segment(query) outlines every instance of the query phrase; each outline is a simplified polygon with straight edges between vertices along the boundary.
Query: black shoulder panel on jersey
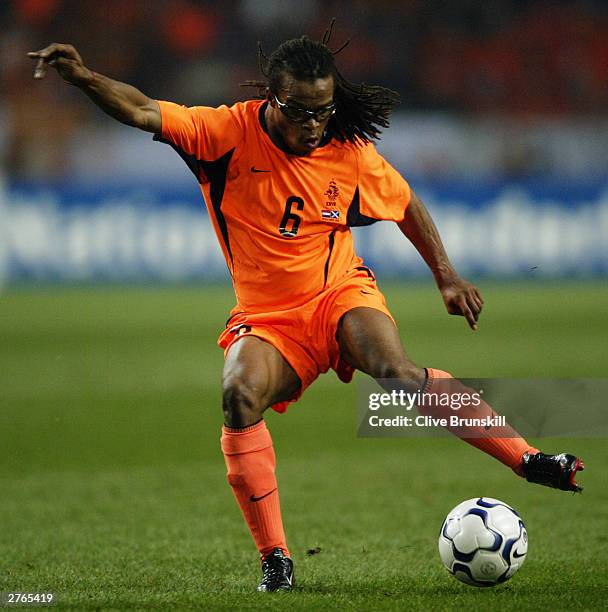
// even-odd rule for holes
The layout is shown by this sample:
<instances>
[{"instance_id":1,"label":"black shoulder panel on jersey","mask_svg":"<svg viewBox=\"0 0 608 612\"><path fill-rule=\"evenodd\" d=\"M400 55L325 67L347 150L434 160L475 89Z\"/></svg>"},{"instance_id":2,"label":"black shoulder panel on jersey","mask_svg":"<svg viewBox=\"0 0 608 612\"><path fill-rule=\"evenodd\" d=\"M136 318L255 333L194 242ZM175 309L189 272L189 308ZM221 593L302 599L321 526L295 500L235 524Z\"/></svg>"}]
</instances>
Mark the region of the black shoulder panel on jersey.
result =
<instances>
[{"instance_id":1,"label":"black shoulder panel on jersey","mask_svg":"<svg viewBox=\"0 0 608 612\"><path fill-rule=\"evenodd\" d=\"M154 134L153 140L170 145L180 156L185 162L193 173L199 183L209 182L210 186L211 203L228 253L232 263L233 259L230 246L226 221L221 209L222 202L226 181L228 166L236 148L231 149L217 160L211 161L199 160L193 155L187 153L170 141L158 134Z\"/></svg>"},{"instance_id":2,"label":"black shoulder panel on jersey","mask_svg":"<svg viewBox=\"0 0 608 612\"><path fill-rule=\"evenodd\" d=\"M360 203L359 188L357 185L353 199L347 211L347 225L350 227L364 226L371 225L379 220L360 214Z\"/></svg>"},{"instance_id":3,"label":"black shoulder panel on jersey","mask_svg":"<svg viewBox=\"0 0 608 612\"><path fill-rule=\"evenodd\" d=\"M228 253L232 263L233 259L229 239L226 220L221 210L221 206L225 189L228 167L236 148L232 148L220 158L214 161L209 161L199 160L198 163L200 169L205 175L210 184L210 191L211 203Z\"/></svg>"},{"instance_id":4,"label":"black shoulder panel on jersey","mask_svg":"<svg viewBox=\"0 0 608 612\"><path fill-rule=\"evenodd\" d=\"M169 140L165 139L159 134L155 134L153 137L153 140L167 144L173 148L184 161L189 168L193 173L200 184L201 178L199 175L199 168L198 161L194 155L188 154L173 143Z\"/></svg>"}]
</instances>

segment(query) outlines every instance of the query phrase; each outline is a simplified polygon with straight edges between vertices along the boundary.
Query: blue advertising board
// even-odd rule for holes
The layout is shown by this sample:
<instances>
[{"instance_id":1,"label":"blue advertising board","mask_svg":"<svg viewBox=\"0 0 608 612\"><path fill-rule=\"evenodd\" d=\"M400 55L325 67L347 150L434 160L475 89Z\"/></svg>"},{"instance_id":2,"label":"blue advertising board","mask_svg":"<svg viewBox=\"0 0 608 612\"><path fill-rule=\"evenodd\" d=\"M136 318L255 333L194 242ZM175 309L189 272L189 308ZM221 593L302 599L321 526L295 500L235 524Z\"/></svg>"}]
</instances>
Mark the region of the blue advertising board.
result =
<instances>
[{"instance_id":1,"label":"blue advertising board","mask_svg":"<svg viewBox=\"0 0 608 612\"><path fill-rule=\"evenodd\" d=\"M229 279L224 262L198 188L193 182L171 186L121 185L0 185L0 280L3 284L22 281L63 282L180 282ZM415 183L416 190L431 211L453 263L461 273L506 278L531 276L547 278L608 276L608 185L599 183L483 182L454 181L443 183ZM382 222L353 230L359 254L383 277L429 276L419 256L393 223Z\"/></svg>"}]
</instances>

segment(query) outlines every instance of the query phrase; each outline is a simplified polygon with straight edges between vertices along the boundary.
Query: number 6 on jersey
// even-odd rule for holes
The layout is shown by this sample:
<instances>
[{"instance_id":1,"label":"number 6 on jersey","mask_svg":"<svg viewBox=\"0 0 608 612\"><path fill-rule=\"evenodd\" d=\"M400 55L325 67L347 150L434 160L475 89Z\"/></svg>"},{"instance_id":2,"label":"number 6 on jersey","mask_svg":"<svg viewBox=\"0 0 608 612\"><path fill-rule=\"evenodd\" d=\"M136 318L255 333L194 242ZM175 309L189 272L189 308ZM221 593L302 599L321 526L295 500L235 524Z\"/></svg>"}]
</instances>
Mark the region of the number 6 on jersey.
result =
<instances>
[{"instance_id":1,"label":"number 6 on jersey","mask_svg":"<svg viewBox=\"0 0 608 612\"><path fill-rule=\"evenodd\" d=\"M301 197L291 195L286 202L285 211L280 224L279 231L282 236L290 238L297 235L301 221L301 216L291 212L294 203L297 211L302 211L305 203ZM292 221L291 228L287 228L289 221Z\"/></svg>"}]
</instances>

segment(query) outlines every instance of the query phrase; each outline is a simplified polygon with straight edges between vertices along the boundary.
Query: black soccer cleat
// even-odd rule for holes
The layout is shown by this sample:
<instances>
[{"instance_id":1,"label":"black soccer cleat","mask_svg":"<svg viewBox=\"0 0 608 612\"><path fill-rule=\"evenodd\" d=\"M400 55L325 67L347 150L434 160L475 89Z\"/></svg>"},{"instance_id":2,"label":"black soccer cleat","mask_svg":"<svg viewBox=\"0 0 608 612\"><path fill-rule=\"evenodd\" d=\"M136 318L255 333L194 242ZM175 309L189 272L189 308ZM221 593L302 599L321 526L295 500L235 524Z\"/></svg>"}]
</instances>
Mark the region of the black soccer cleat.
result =
<instances>
[{"instance_id":1,"label":"black soccer cleat","mask_svg":"<svg viewBox=\"0 0 608 612\"><path fill-rule=\"evenodd\" d=\"M528 481L566 491L581 492L583 488L575 482L576 472L584 470L584 465L581 460L573 455L564 453L553 455L548 455L540 452L535 454L525 453L523 456L523 462L522 466L524 475Z\"/></svg>"},{"instance_id":2,"label":"black soccer cleat","mask_svg":"<svg viewBox=\"0 0 608 612\"><path fill-rule=\"evenodd\" d=\"M294 583L294 566L292 560L286 556L281 548L276 548L262 560L262 566L263 578L256 590L262 592L291 591Z\"/></svg>"}]
</instances>

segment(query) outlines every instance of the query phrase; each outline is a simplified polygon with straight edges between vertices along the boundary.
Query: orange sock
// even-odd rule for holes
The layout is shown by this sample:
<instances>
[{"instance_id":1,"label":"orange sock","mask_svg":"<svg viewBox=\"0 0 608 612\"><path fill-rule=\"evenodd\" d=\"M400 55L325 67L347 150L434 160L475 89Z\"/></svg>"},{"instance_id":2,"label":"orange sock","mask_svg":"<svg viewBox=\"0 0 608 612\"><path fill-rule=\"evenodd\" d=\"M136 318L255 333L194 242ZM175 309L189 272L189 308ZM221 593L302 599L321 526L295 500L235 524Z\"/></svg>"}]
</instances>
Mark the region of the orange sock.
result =
<instances>
[{"instance_id":1,"label":"orange sock","mask_svg":"<svg viewBox=\"0 0 608 612\"><path fill-rule=\"evenodd\" d=\"M493 427L491 435L484 427L469 426L464 428L460 427L448 427L448 429L470 444L495 458L515 471L518 475L523 476L521 469L523 454L527 452L537 453L538 449L534 448L509 425ZM431 368L427 368L428 379L424 391L428 393L466 393L470 394L473 390L466 387L447 372ZM456 412L448 407L419 407L419 413L448 417L455 414L462 418L478 418L489 417L494 418L498 416L487 403L482 400L479 406L462 406ZM441 383L441 380L451 379L449 383Z\"/></svg>"},{"instance_id":2,"label":"orange sock","mask_svg":"<svg viewBox=\"0 0 608 612\"><path fill-rule=\"evenodd\" d=\"M263 420L256 424L242 429L222 428L221 445L227 468L227 477L259 552L263 556L278 548L283 549L285 555L289 556L282 521L275 469L276 461L270 433Z\"/></svg>"}]
</instances>

